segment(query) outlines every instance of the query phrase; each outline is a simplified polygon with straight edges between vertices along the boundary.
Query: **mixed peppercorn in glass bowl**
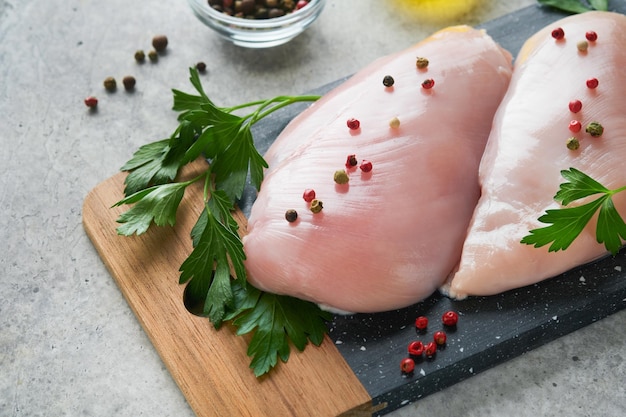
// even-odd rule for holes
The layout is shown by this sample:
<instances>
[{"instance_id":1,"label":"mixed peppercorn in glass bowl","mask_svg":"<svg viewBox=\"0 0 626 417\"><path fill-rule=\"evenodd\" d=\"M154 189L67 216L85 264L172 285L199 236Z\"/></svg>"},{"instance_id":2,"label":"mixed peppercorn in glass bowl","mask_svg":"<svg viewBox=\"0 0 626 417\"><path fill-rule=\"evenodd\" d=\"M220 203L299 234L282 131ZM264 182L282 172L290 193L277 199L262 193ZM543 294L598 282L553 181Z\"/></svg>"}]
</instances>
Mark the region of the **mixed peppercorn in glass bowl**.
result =
<instances>
[{"instance_id":1,"label":"mixed peppercorn in glass bowl","mask_svg":"<svg viewBox=\"0 0 626 417\"><path fill-rule=\"evenodd\" d=\"M301 33L313 23L322 11L325 5L326 0L188 0L191 7L197 18L221 36L239 46L251 48L264 48L276 46L286 43Z\"/></svg>"}]
</instances>

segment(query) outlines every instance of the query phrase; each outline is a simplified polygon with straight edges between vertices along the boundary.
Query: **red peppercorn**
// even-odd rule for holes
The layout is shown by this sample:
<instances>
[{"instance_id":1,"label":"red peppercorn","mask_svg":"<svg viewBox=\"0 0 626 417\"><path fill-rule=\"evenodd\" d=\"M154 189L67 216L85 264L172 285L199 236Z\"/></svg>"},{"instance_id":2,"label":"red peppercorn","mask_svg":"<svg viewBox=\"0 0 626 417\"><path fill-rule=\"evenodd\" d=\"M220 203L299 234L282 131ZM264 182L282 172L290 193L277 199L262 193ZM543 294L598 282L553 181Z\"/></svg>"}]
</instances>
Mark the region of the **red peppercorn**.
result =
<instances>
[{"instance_id":1,"label":"red peppercorn","mask_svg":"<svg viewBox=\"0 0 626 417\"><path fill-rule=\"evenodd\" d=\"M86 106L90 108L94 108L97 107L98 101L98 99L97 98L93 96L88 96L90 97L85 98L84 102Z\"/></svg>"},{"instance_id":2,"label":"red peppercorn","mask_svg":"<svg viewBox=\"0 0 626 417\"><path fill-rule=\"evenodd\" d=\"M425 345L424 352L426 356L426 357L431 358L436 354L437 348L437 344L434 342L430 342Z\"/></svg>"},{"instance_id":3,"label":"red peppercorn","mask_svg":"<svg viewBox=\"0 0 626 417\"><path fill-rule=\"evenodd\" d=\"M360 121L354 118L351 118L347 120L347 125L349 129L354 130L358 130L360 127Z\"/></svg>"},{"instance_id":4,"label":"red peppercorn","mask_svg":"<svg viewBox=\"0 0 626 417\"><path fill-rule=\"evenodd\" d=\"M347 168L351 168L356 166L358 163L358 159L357 161L356 155L352 154L347 156L345 165Z\"/></svg>"},{"instance_id":5,"label":"red peppercorn","mask_svg":"<svg viewBox=\"0 0 626 417\"><path fill-rule=\"evenodd\" d=\"M436 82L432 79L426 79L421 84L424 89L430 89L434 87L435 83Z\"/></svg>"},{"instance_id":6,"label":"red peppercorn","mask_svg":"<svg viewBox=\"0 0 626 417\"><path fill-rule=\"evenodd\" d=\"M309 202L309 203L316 198L316 194L314 190L312 189L305 189L303 195L303 197L304 201Z\"/></svg>"},{"instance_id":7,"label":"red peppercorn","mask_svg":"<svg viewBox=\"0 0 626 417\"><path fill-rule=\"evenodd\" d=\"M573 100L569 102L569 110L573 113L578 113L582 108L582 102L579 100Z\"/></svg>"},{"instance_id":8,"label":"red peppercorn","mask_svg":"<svg viewBox=\"0 0 626 417\"><path fill-rule=\"evenodd\" d=\"M400 368L403 374L409 374L413 372L414 371L415 363L413 359L409 358L405 358L401 361Z\"/></svg>"},{"instance_id":9,"label":"red peppercorn","mask_svg":"<svg viewBox=\"0 0 626 417\"><path fill-rule=\"evenodd\" d=\"M580 121L576 120L572 120L569 124L569 129L570 131L575 133L580 131L582 127L582 125Z\"/></svg>"},{"instance_id":10,"label":"red peppercorn","mask_svg":"<svg viewBox=\"0 0 626 417\"><path fill-rule=\"evenodd\" d=\"M427 328L428 324L428 318L424 316L419 316L418 318L417 316L415 323L415 327L419 330L424 330Z\"/></svg>"},{"instance_id":11,"label":"red peppercorn","mask_svg":"<svg viewBox=\"0 0 626 417\"><path fill-rule=\"evenodd\" d=\"M433 338L434 342L438 345L440 346L445 345L447 340L447 336L445 332L441 331L438 331L434 333Z\"/></svg>"},{"instance_id":12,"label":"red peppercorn","mask_svg":"<svg viewBox=\"0 0 626 417\"><path fill-rule=\"evenodd\" d=\"M553 30L552 29L551 35L554 39L559 40L564 38L565 34L563 29L559 27Z\"/></svg>"},{"instance_id":13,"label":"red peppercorn","mask_svg":"<svg viewBox=\"0 0 626 417\"><path fill-rule=\"evenodd\" d=\"M306 0L299 0L296 5L296 10L298 10L308 5L308 1Z\"/></svg>"},{"instance_id":14,"label":"red peppercorn","mask_svg":"<svg viewBox=\"0 0 626 417\"><path fill-rule=\"evenodd\" d=\"M447 326L454 326L457 324L458 320L458 315L456 312L452 311L448 311L443 314L442 319L443 324Z\"/></svg>"},{"instance_id":15,"label":"red peppercorn","mask_svg":"<svg viewBox=\"0 0 626 417\"><path fill-rule=\"evenodd\" d=\"M597 33L594 31L590 31L586 32L585 36L588 41L595 42L597 39Z\"/></svg>"},{"instance_id":16,"label":"red peppercorn","mask_svg":"<svg viewBox=\"0 0 626 417\"><path fill-rule=\"evenodd\" d=\"M420 341L412 341L408 346L408 352L410 356L417 357L421 357L423 354L424 350L424 346L422 342Z\"/></svg>"},{"instance_id":17,"label":"red peppercorn","mask_svg":"<svg viewBox=\"0 0 626 417\"><path fill-rule=\"evenodd\" d=\"M598 79L596 78L591 78L586 81L587 88L594 89L598 87L599 83Z\"/></svg>"},{"instance_id":18,"label":"red peppercorn","mask_svg":"<svg viewBox=\"0 0 626 417\"><path fill-rule=\"evenodd\" d=\"M366 173L371 171L373 167L372 163L370 162L371 161L363 160L360 165L360 169L364 172Z\"/></svg>"}]
</instances>

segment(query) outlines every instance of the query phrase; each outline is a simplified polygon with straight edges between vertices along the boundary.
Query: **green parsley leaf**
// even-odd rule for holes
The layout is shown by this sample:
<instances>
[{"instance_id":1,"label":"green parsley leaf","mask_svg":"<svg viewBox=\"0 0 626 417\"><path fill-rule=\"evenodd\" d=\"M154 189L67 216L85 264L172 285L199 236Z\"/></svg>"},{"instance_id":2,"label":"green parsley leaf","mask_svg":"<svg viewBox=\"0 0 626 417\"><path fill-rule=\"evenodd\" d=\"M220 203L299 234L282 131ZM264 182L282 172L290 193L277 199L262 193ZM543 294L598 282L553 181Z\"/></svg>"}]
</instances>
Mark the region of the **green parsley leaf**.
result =
<instances>
[{"instance_id":1,"label":"green parsley leaf","mask_svg":"<svg viewBox=\"0 0 626 417\"><path fill-rule=\"evenodd\" d=\"M174 180L181 166L189 162L185 159L189 148L193 146L196 136L196 128L192 123L183 121L169 139L161 140L142 146L127 163L122 166L121 170L130 171L125 180L126 187L123 193L127 196L153 185L165 184Z\"/></svg>"},{"instance_id":2,"label":"green parsley leaf","mask_svg":"<svg viewBox=\"0 0 626 417\"><path fill-rule=\"evenodd\" d=\"M248 173L250 170L252 183L259 189L263 176L263 169L267 167L267 163L257 151L254 145L252 135L249 129L244 127L240 130L236 139L228 146L227 150L215 156L213 163L213 172L216 176L217 187L225 191L231 199L239 199L244 190Z\"/></svg>"},{"instance_id":3,"label":"green parsley leaf","mask_svg":"<svg viewBox=\"0 0 626 417\"><path fill-rule=\"evenodd\" d=\"M200 95L195 95L187 93L174 89L172 89L174 101L173 106L173 110L182 112L179 116L179 120L183 120L187 116L189 112L200 109L204 104L213 104L204 91L197 70L194 68L190 68L190 81Z\"/></svg>"},{"instance_id":4,"label":"green parsley leaf","mask_svg":"<svg viewBox=\"0 0 626 417\"><path fill-rule=\"evenodd\" d=\"M562 183L554 198L558 202L559 202L565 206L576 200L600 193L605 194L611 192L607 188L584 173L574 168L569 168L571 169L561 171L561 175L569 182Z\"/></svg>"},{"instance_id":5,"label":"green parsley leaf","mask_svg":"<svg viewBox=\"0 0 626 417\"><path fill-rule=\"evenodd\" d=\"M123 199L115 204L114 207L124 204L131 204L136 203L132 208L121 214L117 221L123 224L117 228L118 234L129 236L133 234L142 234L147 230L153 221L157 226L171 225L175 224L177 209L184 194L184 190L189 183L173 183L155 186L135 193Z\"/></svg>"},{"instance_id":6,"label":"green parsley leaf","mask_svg":"<svg viewBox=\"0 0 626 417\"><path fill-rule=\"evenodd\" d=\"M169 149L169 139L166 139L144 145L137 150L134 155L121 169L125 171L131 171L125 180L125 186L124 194L128 196L148 187L155 184L161 184L172 181L175 177L178 171L178 167L165 163L165 157Z\"/></svg>"},{"instance_id":7,"label":"green parsley leaf","mask_svg":"<svg viewBox=\"0 0 626 417\"><path fill-rule=\"evenodd\" d=\"M608 0L589 0L589 3L592 8L596 10L603 11L607 11L608 9Z\"/></svg>"},{"instance_id":8,"label":"green parsley leaf","mask_svg":"<svg viewBox=\"0 0 626 417\"><path fill-rule=\"evenodd\" d=\"M598 198L580 206L546 210L545 214L538 218L539 222L550 224L546 227L530 230L528 235L522 238L521 243L540 247L550 244L549 251L566 250L587 225L595 213L599 210L596 231L596 240L615 256L622 245L622 240L626 238L626 225L616 209L612 200L612 196L617 193L626 190L626 187L610 190L584 173L574 168L564 170L560 173L568 182L562 183L554 198L565 206L576 200L598 194L602 194Z\"/></svg>"},{"instance_id":9,"label":"green parsley leaf","mask_svg":"<svg viewBox=\"0 0 626 417\"><path fill-rule=\"evenodd\" d=\"M278 295L262 292L249 286L245 290L241 287L235 287L242 309L233 313L231 317L235 316L233 324L238 327L237 334L241 335L254 332L247 351L248 355L253 357L250 365L257 377L266 373L277 364L279 357L284 363L288 360L290 353L289 340L300 351L304 350L310 340L316 347L321 344L327 331L325 322L332 318L331 314L322 310L315 304L291 297Z\"/></svg>"},{"instance_id":10,"label":"green parsley leaf","mask_svg":"<svg viewBox=\"0 0 626 417\"><path fill-rule=\"evenodd\" d=\"M606 11L608 8L608 0L590 0L587 2L579 0L538 0L539 4L555 8L566 12L575 13L582 13L593 10L597 10Z\"/></svg>"}]
</instances>

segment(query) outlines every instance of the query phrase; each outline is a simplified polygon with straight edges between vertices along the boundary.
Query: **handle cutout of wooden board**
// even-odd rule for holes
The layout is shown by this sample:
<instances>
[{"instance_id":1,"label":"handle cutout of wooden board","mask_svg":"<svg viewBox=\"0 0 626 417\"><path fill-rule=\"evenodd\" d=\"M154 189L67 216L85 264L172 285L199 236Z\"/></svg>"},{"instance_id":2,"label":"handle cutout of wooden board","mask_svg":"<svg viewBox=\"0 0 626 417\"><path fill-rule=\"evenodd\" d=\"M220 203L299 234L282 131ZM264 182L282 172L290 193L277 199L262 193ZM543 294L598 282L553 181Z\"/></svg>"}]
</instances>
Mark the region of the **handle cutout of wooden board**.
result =
<instances>
[{"instance_id":1,"label":"handle cutout of wooden board","mask_svg":"<svg viewBox=\"0 0 626 417\"><path fill-rule=\"evenodd\" d=\"M152 228L142 235L129 237L119 236L116 231L116 219L127 207L110 208L123 197L125 173L119 173L98 185L86 197L83 207L83 222L85 230L143 328L194 411L199 417L220 416L325 416L360 417L370 416L385 405L373 406L371 398L328 336L319 348L311 345L302 353L293 348L288 363L281 363L268 375L257 379L248 365L250 360L246 353L248 339L235 335L233 327L225 326L217 331L207 319L191 315L183 305L184 287L178 284L179 267L192 250L190 232L202 208L202 185L189 187L180 206L175 227ZM206 162L199 160L184 169L182 176L191 178L205 168ZM245 218L242 214L238 219L245 234Z\"/></svg>"}]
</instances>

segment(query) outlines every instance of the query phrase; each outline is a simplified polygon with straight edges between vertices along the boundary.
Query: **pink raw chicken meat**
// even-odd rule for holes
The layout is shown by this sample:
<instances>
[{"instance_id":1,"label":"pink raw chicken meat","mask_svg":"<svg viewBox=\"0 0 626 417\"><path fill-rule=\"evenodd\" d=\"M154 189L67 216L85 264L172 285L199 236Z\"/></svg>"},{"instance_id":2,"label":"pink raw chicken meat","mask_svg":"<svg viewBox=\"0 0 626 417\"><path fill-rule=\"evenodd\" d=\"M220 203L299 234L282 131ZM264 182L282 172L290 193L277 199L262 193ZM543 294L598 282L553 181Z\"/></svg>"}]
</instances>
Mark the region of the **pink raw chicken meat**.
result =
<instances>
[{"instance_id":1,"label":"pink raw chicken meat","mask_svg":"<svg viewBox=\"0 0 626 417\"><path fill-rule=\"evenodd\" d=\"M563 19L538 32L526 42L517 59L509 90L497 113L494 126L480 168L481 197L474 214L463 249L460 265L442 291L453 297L462 298L468 295L490 295L535 283L606 255L606 248L595 240L595 218L566 251L548 252L548 246L537 248L519 242L530 230L546 226L536 220L547 210L561 207L553 198L563 180L560 171L573 167L587 174L610 189L625 185L624 162L626 154L626 16L607 12L590 12ZM600 138L594 138L585 132L585 126L592 121L600 122L606 130ZM587 52L580 52L576 44L585 40L587 31L597 32L597 41L588 43ZM566 139L573 136L580 140L580 148L574 152L566 147ZM619 194L614 197L616 207L620 213L626 212L626 199ZM583 109L578 113L569 112L569 102L573 100L581 100ZM573 133L568 129L570 120L579 120L582 124L581 132ZM559 27L564 30L565 38L557 41L551 35L552 30ZM596 77L600 84L594 89L587 88L586 81Z\"/></svg>"},{"instance_id":2,"label":"pink raw chicken meat","mask_svg":"<svg viewBox=\"0 0 626 417\"><path fill-rule=\"evenodd\" d=\"M263 290L313 301L332 311L373 312L400 308L421 300L436 291L458 261L463 237L479 195L477 170L496 108L504 95L510 79L512 57L483 32L463 25L440 31L411 49L378 60L329 93L291 122L266 154L269 168L251 213L244 243L249 281ZM355 154L358 161L367 160L374 164L371 172L363 174L358 166L348 170L349 184L337 185L333 179L335 171L344 169L349 154ZM313 214L302 197L304 189L314 189L323 206L322 212ZM296 209L299 215L296 222L290 223L284 218L287 209ZM417 69L415 57L426 57L431 62L427 69ZM360 130L350 130L346 123L352 117L361 121ZM392 75L395 80L393 87L387 89L382 82L385 75ZM423 89L421 85L426 78L436 81L432 89ZM396 116L401 125L394 129L389 123Z\"/></svg>"}]
</instances>

